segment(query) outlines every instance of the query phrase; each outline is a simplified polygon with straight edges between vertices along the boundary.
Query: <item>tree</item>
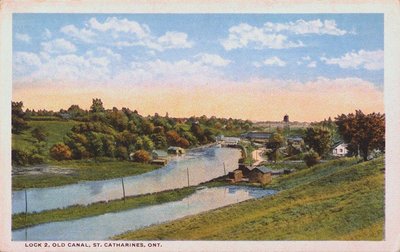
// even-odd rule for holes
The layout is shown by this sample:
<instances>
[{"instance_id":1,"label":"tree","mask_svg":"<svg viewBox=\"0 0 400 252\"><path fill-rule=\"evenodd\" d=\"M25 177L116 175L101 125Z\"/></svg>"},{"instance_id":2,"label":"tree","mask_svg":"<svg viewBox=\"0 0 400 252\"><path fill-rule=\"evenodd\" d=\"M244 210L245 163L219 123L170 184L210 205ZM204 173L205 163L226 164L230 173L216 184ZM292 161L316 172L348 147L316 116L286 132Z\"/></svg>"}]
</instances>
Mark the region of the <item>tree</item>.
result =
<instances>
[{"instance_id":1,"label":"tree","mask_svg":"<svg viewBox=\"0 0 400 252\"><path fill-rule=\"evenodd\" d=\"M105 110L103 106L103 101L102 103L101 99L95 98L93 99L92 100L92 104L90 108L90 112L95 113L104 112Z\"/></svg>"},{"instance_id":2,"label":"tree","mask_svg":"<svg viewBox=\"0 0 400 252\"><path fill-rule=\"evenodd\" d=\"M147 150L153 150L154 148L154 144L152 140L147 136L143 136L142 138L143 144L144 149Z\"/></svg>"},{"instance_id":3,"label":"tree","mask_svg":"<svg viewBox=\"0 0 400 252\"><path fill-rule=\"evenodd\" d=\"M190 145L189 141L186 139L181 137L178 139L177 146L178 146L182 148L188 148Z\"/></svg>"},{"instance_id":4,"label":"tree","mask_svg":"<svg viewBox=\"0 0 400 252\"><path fill-rule=\"evenodd\" d=\"M331 146L331 144L332 140L330 131L326 129L314 127L310 127L312 128L307 128L305 135L304 141L306 145L307 145L309 149L312 149L317 152L319 156L322 156L328 152Z\"/></svg>"},{"instance_id":5,"label":"tree","mask_svg":"<svg viewBox=\"0 0 400 252\"><path fill-rule=\"evenodd\" d=\"M358 153L358 149L365 162L368 158L369 154L372 150L377 149L384 151L385 149L385 115L378 113L373 113L366 115L360 110L357 110L355 114L352 113L347 115L343 114L335 118L335 122L338 127L338 133L342 136L344 141L349 144L348 146L350 153L354 155Z\"/></svg>"},{"instance_id":6,"label":"tree","mask_svg":"<svg viewBox=\"0 0 400 252\"><path fill-rule=\"evenodd\" d=\"M150 136L154 144L155 144L155 148L159 149L163 149L167 147L167 142L166 138L164 134L158 133L160 134L153 134Z\"/></svg>"},{"instance_id":7,"label":"tree","mask_svg":"<svg viewBox=\"0 0 400 252\"><path fill-rule=\"evenodd\" d=\"M69 115L70 115L72 119L73 118L81 117L85 115L85 111L78 106L80 105L71 105L68 109L67 111Z\"/></svg>"},{"instance_id":8,"label":"tree","mask_svg":"<svg viewBox=\"0 0 400 252\"><path fill-rule=\"evenodd\" d=\"M89 144L88 147L89 152L95 157L95 161L98 156L103 156L104 152L102 139L100 134L98 133L90 132L88 135Z\"/></svg>"},{"instance_id":9,"label":"tree","mask_svg":"<svg viewBox=\"0 0 400 252\"><path fill-rule=\"evenodd\" d=\"M50 149L50 156L54 159L59 161L62 160L67 160L72 158L72 152L70 148L66 145L62 143L60 143L53 145Z\"/></svg>"},{"instance_id":10,"label":"tree","mask_svg":"<svg viewBox=\"0 0 400 252\"><path fill-rule=\"evenodd\" d=\"M315 165L319 163L320 159L320 157L317 152L313 151L315 150L311 150L304 155L304 160L307 166L310 167Z\"/></svg>"},{"instance_id":11,"label":"tree","mask_svg":"<svg viewBox=\"0 0 400 252\"><path fill-rule=\"evenodd\" d=\"M137 162L148 162L150 159L150 155L147 151L143 150L139 150L135 152L133 156L133 160Z\"/></svg>"},{"instance_id":12,"label":"tree","mask_svg":"<svg viewBox=\"0 0 400 252\"><path fill-rule=\"evenodd\" d=\"M276 162L280 157L279 148L283 145L284 141L284 139L282 135L278 133L273 133L275 134L272 134L267 144L267 147L273 150L269 153L269 159L272 161Z\"/></svg>"},{"instance_id":13,"label":"tree","mask_svg":"<svg viewBox=\"0 0 400 252\"><path fill-rule=\"evenodd\" d=\"M167 143L170 145L175 146L177 145L177 141L178 142L180 137L178 133L174 130L169 130L166 134Z\"/></svg>"},{"instance_id":14,"label":"tree","mask_svg":"<svg viewBox=\"0 0 400 252\"><path fill-rule=\"evenodd\" d=\"M113 127L119 131L122 131L128 128L128 118L125 113L115 108L113 108L113 111L109 113L108 114L108 118L110 123Z\"/></svg>"},{"instance_id":15,"label":"tree","mask_svg":"<svg viewBox=\"0 0 400 252\"><path fill-rule=\"evenodd\" d=\"M45 129L43 126L38 126L32 130L31 133L32 137L33 137L38 140L38 142L46 141L49 134Z\"/></svg>"},{"instance_id":16,"label":"tree","mask_svg":"<svg viewBox=\"0 0 400 252\"><path fill-rule=\"evenodd\" d=\"M23 102L21 101L19 102L12 102L12 133L18 134L22 132L24 130L28 129L29 127L26 121L25 120L25 114L23 111Z\"/></svg>"},{"instance_id":17,"label":"tree","mask_svg":"<svg viewBox=\"0 0 400 252\"><path fill-rule=\"evenodd\" d=\"M153 123L146 119L145 118L142 122L142 133L145 134L149 135L153 133L154 129L155 128Z\"/></svg>"}]
</instances>

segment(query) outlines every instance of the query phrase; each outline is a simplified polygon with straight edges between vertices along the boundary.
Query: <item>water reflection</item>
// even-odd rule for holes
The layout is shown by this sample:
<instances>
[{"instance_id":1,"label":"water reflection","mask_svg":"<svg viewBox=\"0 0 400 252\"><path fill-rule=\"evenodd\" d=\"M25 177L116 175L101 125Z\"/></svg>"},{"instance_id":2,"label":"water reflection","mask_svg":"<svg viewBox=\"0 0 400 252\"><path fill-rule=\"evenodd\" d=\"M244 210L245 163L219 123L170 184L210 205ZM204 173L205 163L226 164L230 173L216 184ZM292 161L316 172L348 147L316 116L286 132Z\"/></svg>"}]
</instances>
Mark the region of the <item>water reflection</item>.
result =
<instances>
[{"instance_id":1,"label":"water reflection","mask_svg":"<svg viewBox=\"0 0 400 252\"><path fill-rule=\"evenodd\" d=\"M143 227L176 219L232 204L253 198L258 198L276 193L272 190L264 190L257 188L229 186L230 187L206 188L198 190L193 194L180 201L171 202L159 205L146 207L115 213L108 213L103 215L70 221L48 223L21 230L13 231L12 236L13 241L30 240L52 240L56 241L71 240L104 240L108 239L112 236L131 230L136 230ZM27 232L27 238L25 238L25 232Z\"/></svg>"},{"instance_id":2,"label":"water reflection","mask_svg":"<svg viewBox=\"0 0 400 252\"><path fill-rule=\"evenodd\" d=\"M187 186L187 172L189 169L189 179L190 185L195 185L207 181L224 174L223 163L225 163L227 173L237 168L240 152L238 149L222 148L207 148L187 152L187 155L175 157L172 161L162 168L148 173L124 178L125 191L127 196L156 192ZM121 179L111 179L113 180L95 181L90 181L59 187L28 190L28 212L41 211L49 209L60 208L76 204L87 204L98 201L104 201L121 198L123 194L122 190ZM14 191L12 194L12 213L25 212L25 200L23 191Z\"/></svg>"}]
</instances>

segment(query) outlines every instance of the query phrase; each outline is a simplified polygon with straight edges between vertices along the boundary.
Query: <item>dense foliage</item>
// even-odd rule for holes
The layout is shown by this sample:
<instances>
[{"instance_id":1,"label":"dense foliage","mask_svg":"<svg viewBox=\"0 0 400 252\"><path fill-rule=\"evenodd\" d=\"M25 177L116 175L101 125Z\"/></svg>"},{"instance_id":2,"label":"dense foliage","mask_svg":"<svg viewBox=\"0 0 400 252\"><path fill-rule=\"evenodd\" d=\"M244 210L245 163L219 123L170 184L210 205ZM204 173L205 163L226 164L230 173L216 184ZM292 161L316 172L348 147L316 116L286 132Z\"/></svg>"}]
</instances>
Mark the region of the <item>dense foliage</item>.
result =
<instances>
[{"instance_id":1,"label":"dense foliage","mask_svg":"<svg viewBox=\"0 0 400 252\"><path fill-rule=\"evenodd\" d=\"M337 124L339 133L343 138L345 142L349 144L348 148L351 154L355 155L359 151L364 160L367 160L369 155L372 150L376 149L381 151L385 151L385 115L378 113L364 114L361 110L357 110L355 114L352 113L347 115L343 114L335 118L335 123Z\"/></svg>"},{"instance_id":2,"label":"dense foliage","mask_svg":"<svg viewBox=\"0 0 400 252\"><path fill-rule=\"evenodd\" d=\"M150 152L155 149L166 149L170 146L176 146L187 148L209 143L215 141L215 136L219 134L236 135L252 127L252 121L245 120L230 119L203 116L187 118L172 118L167 115L161 116L157 113L153 116L142 116L136 110L132 111L128 108L118 109L114 106L111 110L105 108L101 99L94 98L89 110L85 110L76 105L72 105L67 109L62 109L58 112L43 110L22 110L23 102L13 103L13 133L23 132L27 127L25 120L35 120L39 118L43 120L73 120L78 122L64 137L61 143L57 142L50 146L50 157L57 160L108 157L124 160L128 159L130 154L139 151ZM31 136L39 142L45 142L49 134L41 127L37 127L31 131Z\"/></svg>"},{"instance_id":3,"label":"dense foliage","mask_svg":"<svg viewBox=\"0 0 400 252\"><path fill-rule=\"evenodd\" d=\"M313 127L311 128L307 128L305 135L304 141L308 148L312 149L316 152L317 152L319 156L323 156L324 155L330 150L332 142L331 135L329 131L329 130L322 128L317 127Z\"/></svg>"}]
</instances>

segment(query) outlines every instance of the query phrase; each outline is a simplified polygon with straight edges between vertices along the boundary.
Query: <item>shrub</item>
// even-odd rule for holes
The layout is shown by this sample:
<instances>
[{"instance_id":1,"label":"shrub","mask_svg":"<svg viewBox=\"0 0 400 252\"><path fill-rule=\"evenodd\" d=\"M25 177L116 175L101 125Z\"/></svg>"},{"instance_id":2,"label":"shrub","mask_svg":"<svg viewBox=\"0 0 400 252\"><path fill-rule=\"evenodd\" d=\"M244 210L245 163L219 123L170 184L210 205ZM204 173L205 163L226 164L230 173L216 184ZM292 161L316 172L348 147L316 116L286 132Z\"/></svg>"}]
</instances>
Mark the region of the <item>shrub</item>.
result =
<instances>
[{"instance_id":1,"label":"shrub","mask_svg":"<svg viewBox=\"0 0 400 252\"><path fill-rule=\"evenodd\" d=\"M115 156L120 159L126 160L128 157L128 151L126 147L122 146L118 146L116 149L116 153Z\"/></svg>"},{"instance_id":2,"label":"shrub","mask_svg":"<svg viewBox=\"0 0 400 252\"><path fill-rule=\"evenodd\" d=\"M32 164L40 164L44 163L45 159L44 156L43 156L39 154L32 154L29 158L29 163Z\"/></svg>"},{"instance_id":3,"label":"shrub","mask_svg":"<svg viewBox=\"0 0 400 252\"><path fill-rule=\"evenodd\" d=\"M135 152L133 156L133 160L137 162L148 162L150 159L151 158L149 153L147 151L143 150L139 150Z\"/></svg>"},{"instance_id":4,"label":"shrub","mask_svg":"<svg viewBox=\"0 0 400 252\"><path fill-rule=\"evenodd\" d=\"M40 164L44 162L45 160L44 156L41 155L41 154L30 151L25 150L13 149L12 152L12 164L15 165L20 165L22 166L36 164Z\"/></svg>"},{"instance_id":5,"label":"shrub","mask_svg":"<svg viewBox=\"0 0 400 252\"><path fill-rule=\"evenodd\" d=\"M319 163L320 159L320 157L316 151L310 150L309 152L304 155L304 160L307 166L310 167Z\"/></svg>"},{"instance_id":6,"label":"shrub","mask_svg":"<svg viewBox=\"0 0 400 252\"><path fill-rule=\"evenodd\" d=\"M24 150L13 149L12 152L12 163L15 165L25 165L29 164L29 161L30 153Z\"/></svg>"},{"instance_id":7,"label":"shrub","mask_svg":"<svg viewBox=\"0 0 400 252\"><path fill-rule=\"evenodd\" d=\"M64 160L71 159L72 155L72 152L70 148L66 145L62 143L60 143L53 145L50 149L50 156L54 159L59 161Z\"/></svg>"}]
</instances>

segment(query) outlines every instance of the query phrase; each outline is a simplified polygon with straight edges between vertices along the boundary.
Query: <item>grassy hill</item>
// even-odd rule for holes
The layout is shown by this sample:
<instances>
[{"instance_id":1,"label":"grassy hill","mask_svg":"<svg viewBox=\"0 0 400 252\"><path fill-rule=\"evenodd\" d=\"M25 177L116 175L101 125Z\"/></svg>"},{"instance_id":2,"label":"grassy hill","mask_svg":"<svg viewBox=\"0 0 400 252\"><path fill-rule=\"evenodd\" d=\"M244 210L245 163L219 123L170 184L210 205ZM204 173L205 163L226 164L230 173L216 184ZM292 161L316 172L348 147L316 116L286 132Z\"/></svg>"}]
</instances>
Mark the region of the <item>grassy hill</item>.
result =
<instances>
[{"instance_id":1,"label":"grassy hill","mask_svg":"<svg viewBox=\"0 0 400 252\"><path fill-rule=\"evenodd\" d=\"M165 240L382 240L384 224L384 159L380 158L375 160L357 164L354 159L335 160L282 177L268 187L283 190L272 197L248 201L201 214L123 234L114 239L129 240L152 240L156 239Z\"/></svg>"},{"instance_id":2,"label":"grassy hill","mask_svg":"<svg viewBox=\"0 0 400 252\"><path fill-rule=\"evenodd\" d=\"M49 133L48 138L46 143L48 147L46 151L54 144L59 142L63 142L63 138L71 129L75 125L79 123L75 121L28 121L29 129L24 131L20 134L12 134L12 144L13 148L19 149L23 149L28 150L33 148L33 143L35 143L35 139L32 137L31 132L35 127L41 126Z\"/></svg>"}]
</instances>

